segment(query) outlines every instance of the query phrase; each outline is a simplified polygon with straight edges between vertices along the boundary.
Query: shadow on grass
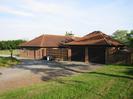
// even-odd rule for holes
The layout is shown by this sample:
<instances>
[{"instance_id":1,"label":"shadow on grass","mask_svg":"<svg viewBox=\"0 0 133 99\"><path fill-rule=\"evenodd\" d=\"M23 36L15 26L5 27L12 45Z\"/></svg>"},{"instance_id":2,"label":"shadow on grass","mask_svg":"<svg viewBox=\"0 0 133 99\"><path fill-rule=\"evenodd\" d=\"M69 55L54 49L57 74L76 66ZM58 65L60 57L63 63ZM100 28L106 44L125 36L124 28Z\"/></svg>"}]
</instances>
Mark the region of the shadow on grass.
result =
<instances>
[{"instance_id":1,"label":"shadow on grass","mask_svg":"<svg viewBox=\"0 0 133 99\"><path fill-rule=\"evenodd\" d=\"M87 83L83 81L73 80L67 80L59 79L55 79L53 80L61 84L69 85L73 85L78 84L76 85L83 84L83 85L87 84Z\"/></svg>"},{"instance_id":2,"label":"shadow on grass","mask_svg":"<svg viewBox=\"0 0 133 99\"><path fill-rule=\"evenodd\" d=\"M133 77L121 75L111 74L98 72L91 72L88 74L96 74L106 76L114 77L118 78L116 77L121 78L131 79L132 81Z\"/></svg>"},{"instance_id":3,"label":"shadow on grass","mask_svg":"<svg viewBox=\"0 0 133 99\"><path fill-rule=\"evenodd\" d=\"M127 70L127 71L123 72L128 75L132 75L133 77L133 68L128 67Z\"/></svg>"},{"instance_id":4,"label":"shadow on grass","mask_svg":"<svg viewBox=\"0 0 133 99\"><path fill-rule=\"evenodd\" d=\"M133 76L133 65L121 64L110 64L105 66L115 66L113 67L118 66L120 66L125 68L125 71L121 72L127 75L129 75Z\"/></svg>"},{"instance_id":5,"label":"shadow on grass","mask_svg":"<svg viewBox=\"0 0 133 99\"><path fill-rule=\"evenodd\" d=\"M106 66L112 66L110 65L117 66L122 66L123 67L128 66L126 67L132 66L133 68L133 63L132 65L124 64L106 64Z\"/></svg>"}]
</instances>

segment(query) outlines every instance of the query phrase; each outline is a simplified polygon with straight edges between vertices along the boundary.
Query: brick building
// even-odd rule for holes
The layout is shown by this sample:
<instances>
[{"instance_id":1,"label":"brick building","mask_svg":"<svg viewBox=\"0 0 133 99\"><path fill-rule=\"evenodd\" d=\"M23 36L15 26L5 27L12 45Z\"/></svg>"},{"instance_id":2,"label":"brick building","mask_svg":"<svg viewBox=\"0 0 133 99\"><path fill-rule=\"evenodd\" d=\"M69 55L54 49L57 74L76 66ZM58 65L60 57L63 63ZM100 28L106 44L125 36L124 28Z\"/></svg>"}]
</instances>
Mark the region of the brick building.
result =
<instances>
[{"instance_id":1,"label":"brick building","mask_svg":"<svg viewBox=\"0 0 133 99\"><path fill-rule=\"evenodd\" d=\"M88 62L99 63L113 63L114 56L118 54L124 46L123 44L107 35L99 31L95 31L85 36L80 38L68 36L50 35L42 35L30 41L20 45L21 49L20 54L20 56L35 59L43 59L41 58L48 56L52 56L55 60L59 60L78 61L82 61L88 63ZM124 60L130 59L129 54L127 54L127 58L124 58Z\"/></svg>"}]
</instances>

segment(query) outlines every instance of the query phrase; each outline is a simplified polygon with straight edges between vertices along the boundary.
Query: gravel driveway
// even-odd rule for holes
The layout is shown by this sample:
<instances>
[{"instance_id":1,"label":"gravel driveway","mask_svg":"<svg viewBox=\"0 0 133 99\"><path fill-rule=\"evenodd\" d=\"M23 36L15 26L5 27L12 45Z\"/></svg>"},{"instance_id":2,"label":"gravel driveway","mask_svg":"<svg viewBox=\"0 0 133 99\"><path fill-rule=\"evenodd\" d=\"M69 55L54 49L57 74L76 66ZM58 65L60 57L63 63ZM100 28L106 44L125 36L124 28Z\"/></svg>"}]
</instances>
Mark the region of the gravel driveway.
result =
<instances>
[{"instance_id":1,"label":"gravel driveway","mask_svg":"<svg viewBox=\"0 0 133 99\"><path fill-rule=\"evenodd\" d=\"M92 65L79 62L50 62L42 60L29 60L27 59L23 60L22 58L21 63L21 64L8 68L0 68L0 91L2 91L15 88L22 87L29 85L31 85L37 83L43 82L48 80L53 79L59 76L68 76L77 73L82 73L87 71L87 73L89 69L90 70L100 67L100 65Z\"/></svg>"}]
</instances>

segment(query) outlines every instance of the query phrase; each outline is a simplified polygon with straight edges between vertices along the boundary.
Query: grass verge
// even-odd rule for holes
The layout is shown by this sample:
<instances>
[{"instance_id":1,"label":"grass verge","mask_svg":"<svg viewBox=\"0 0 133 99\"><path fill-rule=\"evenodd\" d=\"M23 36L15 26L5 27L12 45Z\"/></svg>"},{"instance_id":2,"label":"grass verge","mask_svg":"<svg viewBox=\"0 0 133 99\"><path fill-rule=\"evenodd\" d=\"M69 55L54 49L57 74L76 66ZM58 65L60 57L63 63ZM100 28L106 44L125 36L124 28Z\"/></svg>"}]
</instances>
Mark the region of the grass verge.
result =
<instances>
[{"instance_id":1,"label":"grass verge","mask_svg":"<svg viewBox=\"0 0 133 99\"><path fill-rule=\"evenodd\" d=\"M9 67L13 65L20 63L19 62L17 59L8 57L0 57L0 67Z\"/></svg>"}]
</instances>

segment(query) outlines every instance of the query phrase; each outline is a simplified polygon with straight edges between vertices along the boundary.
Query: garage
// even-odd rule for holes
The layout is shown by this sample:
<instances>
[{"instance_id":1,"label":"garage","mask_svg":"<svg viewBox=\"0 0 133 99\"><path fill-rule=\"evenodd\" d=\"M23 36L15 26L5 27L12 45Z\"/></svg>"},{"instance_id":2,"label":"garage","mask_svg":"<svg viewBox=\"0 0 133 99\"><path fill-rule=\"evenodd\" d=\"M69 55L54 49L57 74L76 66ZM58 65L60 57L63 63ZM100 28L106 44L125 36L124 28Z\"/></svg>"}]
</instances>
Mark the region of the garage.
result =
<instances>
[{"instance_id":1,"label":"garage","mask_svg":"<svg viewBox=\"0 0 133 99\"><path fill-rule=\"evenodd\" d=\"M67 44L71 49L71 54L69 52L69 55L71 55L71 59L73 61L83 61L87 63L97 63L104 64L109 62L110 60L110 56L109 51L110 53L114 52L109 49L115 48L116 49L120 47L123 47L124 45L120 43L121 42L115 40L109 36L99 31L95 31L83 37L78 39L78 40L73 41Z\"/></svg>"},{"instance_id":2,"label":"garage","mask_svg":"<svg viewBox=\"0 0 133 99\"><path fill-rule=\"evenodd\" d=\"M72 54L72 59L71 57L72 61L79 61L84 62L85 60L85 48L83 47L73 47L71 48Z\"/></svg>"},{"instance_id":3,"label":"garage","mask_svg":"<svg viewBox=\"0 0 133 99\"><path fill-rule=\"evenodd\" d=\"M90 47L89 46L88 51L89 62L95 63L99 63L104 64L105 62L105 48L101 47Z\"/></svg>"},{"instance_id":4,"label":"garage","mask_svg":"<svg viewBox=\"0 0 133 99\"><path fill-rule=\"evenodd\" d=\"M74 61L84 62L85 60L85 56L89 57L88 58L88 61L91 63L97 63L104 64L105 62L105 48L103 47L87 47L88 53L89 54L85 54L85 46L80 47L82 46L78 47L72 47L71 50L72 53L71 60Z\"/></svg>"}]
</instances>

